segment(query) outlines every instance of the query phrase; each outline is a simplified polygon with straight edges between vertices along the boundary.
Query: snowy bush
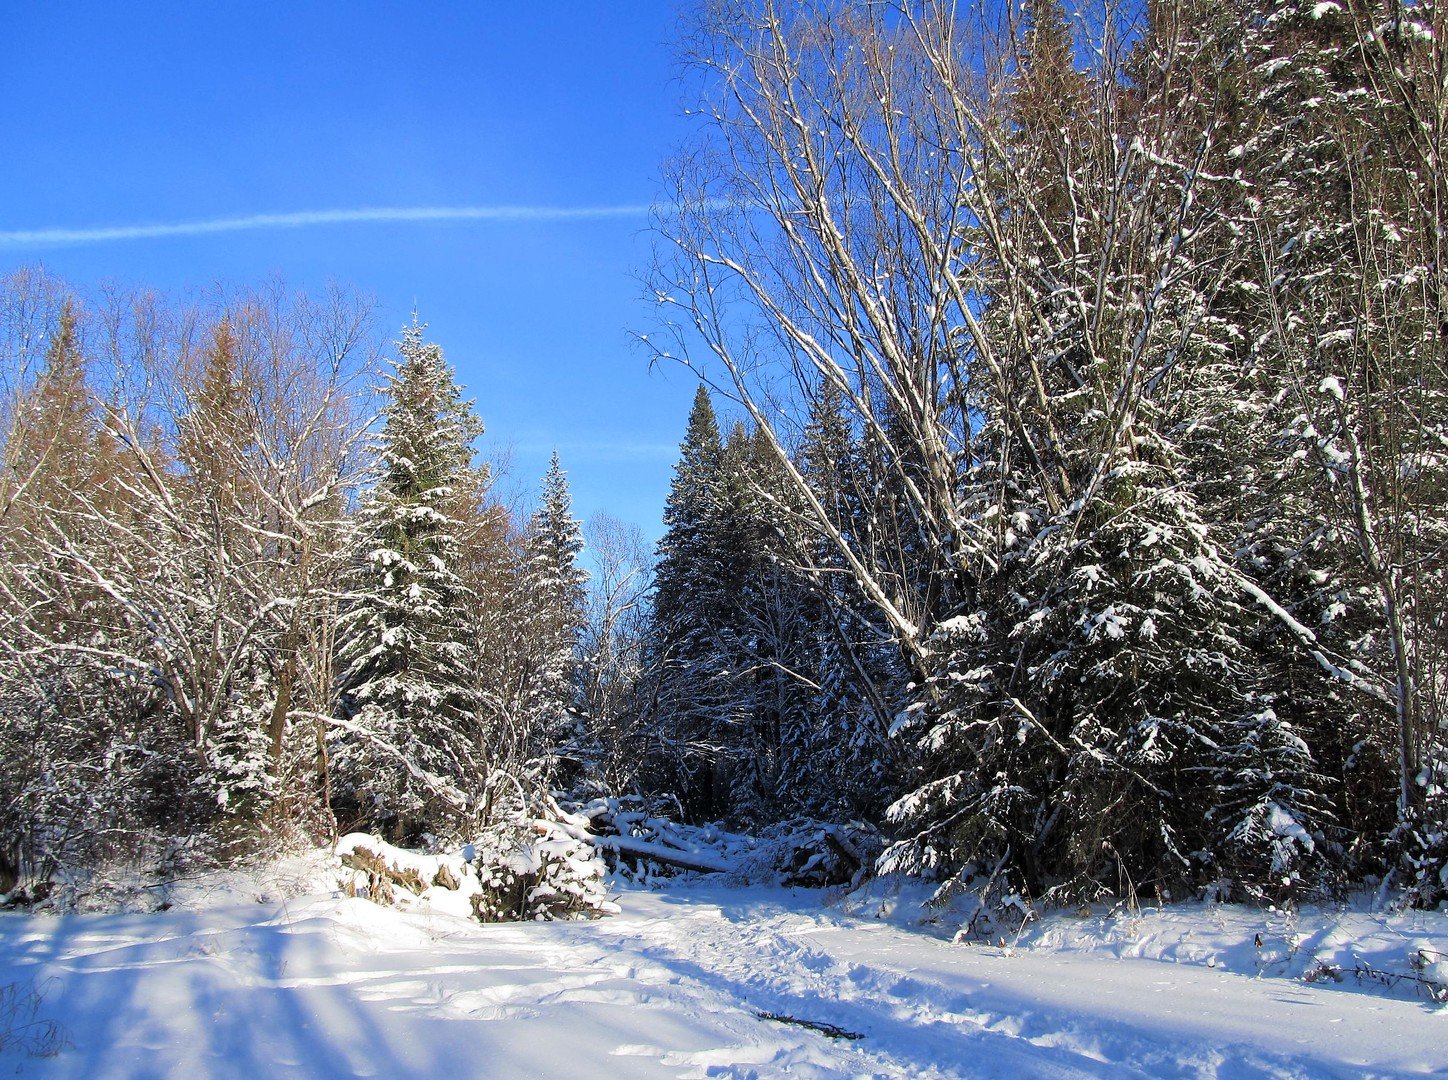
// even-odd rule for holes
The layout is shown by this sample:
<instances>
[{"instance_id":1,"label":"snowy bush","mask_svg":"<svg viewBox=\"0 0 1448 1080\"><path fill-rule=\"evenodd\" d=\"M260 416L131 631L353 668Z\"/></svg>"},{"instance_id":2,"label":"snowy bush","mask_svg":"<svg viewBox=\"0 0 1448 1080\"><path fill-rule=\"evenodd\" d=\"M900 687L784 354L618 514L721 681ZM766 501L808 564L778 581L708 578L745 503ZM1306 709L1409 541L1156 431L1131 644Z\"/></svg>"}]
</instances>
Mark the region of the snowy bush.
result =
<instances>
[{"instance_id":1,"label":"snowy bush","mask_svg":"<svg viewBox=\"0 0 1448 1080\"><path fill-rule=\"evenodd\" d=\"M801 817L766 830L765 838L774 848L774 864L785 884L812 887L860 884L871 871L883 845L879 832L866 823L856 822L841 825Z\"/></svg>"},{"instance_id":2,"label":"snowy bush","mask_svg":"<svg viewBox=\"0 0 1448 1080\"><path fill-rule=\"evenodd\" d=\"M472 898L473 912L481 922L520 920L550 921L562 918L595 918L619 910L608 900L604 880L605 867L594 846L565 832L556 822L538 821L534 823L535 835L524 839L490 863L478 869L482 890Z\"/></svg>"}]
</instances>

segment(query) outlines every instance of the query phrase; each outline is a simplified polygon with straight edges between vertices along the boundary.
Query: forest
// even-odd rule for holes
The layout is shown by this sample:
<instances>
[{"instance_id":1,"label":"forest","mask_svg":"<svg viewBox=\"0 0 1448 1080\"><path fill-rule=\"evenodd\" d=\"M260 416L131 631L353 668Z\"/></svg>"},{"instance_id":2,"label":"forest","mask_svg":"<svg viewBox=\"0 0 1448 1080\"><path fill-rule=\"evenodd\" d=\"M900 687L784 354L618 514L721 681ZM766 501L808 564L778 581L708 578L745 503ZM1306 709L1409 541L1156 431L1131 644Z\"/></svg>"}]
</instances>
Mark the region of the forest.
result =
<instances>
[{"instance_id":1,"label":"forest","mask_svg":"<svg viewBox=\"0 0 1448 1080\"><path fill-rule=\"evenodd\" d=\"M367 830L409 847L513 849L594 799L635 799L657 817L758 833L813 819L878 837L874 871L928 878L940 896L1021 894L1060 906L1127 894L1293 902L1368 887L1428 909L1448 898L1448 358L1445 28L1432 0L1160 0L1071 11L1059 0L965 8L941 0L720 0L700 7L681 46L697 135L667 166L639 336L646 361L698 374L656 551L635 528L605 516L579 523L557 455L527 516L502 499L473 449L488 408L468 400L423 322L381 329L366 300L343 289L307 297L275 284L178 298L118 289L82 293L35 266L0 281L0 892L26 902L123 858L161 867L242 860ZM528 869L564 887L587 840L564 828L553 865Z\"/></svg>"}]
</instances>

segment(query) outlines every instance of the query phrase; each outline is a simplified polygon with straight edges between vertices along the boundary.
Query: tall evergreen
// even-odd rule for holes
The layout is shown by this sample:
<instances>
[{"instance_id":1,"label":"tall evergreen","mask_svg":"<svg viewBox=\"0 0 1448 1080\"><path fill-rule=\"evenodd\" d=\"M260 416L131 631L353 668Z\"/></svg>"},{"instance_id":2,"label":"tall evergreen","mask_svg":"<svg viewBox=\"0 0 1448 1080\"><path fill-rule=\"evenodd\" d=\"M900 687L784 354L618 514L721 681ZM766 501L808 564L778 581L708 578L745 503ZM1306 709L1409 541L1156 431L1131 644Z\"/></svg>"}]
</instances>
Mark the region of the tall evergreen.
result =
<instances>
[{"instance_id":1,"label":"tall evergreen","mask_svg":"<svg viewBox=\"0 0 1448 1080\"><path fill-rule=\"evenodd\" d=\"M398 344L399 357L385 383L384 424L374 443L377 462L356 523L356 558L338 625L338 712L344 725L334 762L343 798L362 819L407 836L421 829L448 831L464 826L489 775L476 673L469 668L468 608L473 599L456 571L459 558L454 502L468 485L473 441L483 429L457 384L439 346L424 341L424 327L414 319Z\"/></svg>"},{"instance_id":2,"label":"tall evergreen","mask_svg":"<svg viewBox=\"0 0 1448 1080\"><path fill-rule=\"evenodd\" d=\"M797 728L809 703L804 672L809 667L810 594L784 542L791 515L790 494L772 449L760 431L737 422L725 443L723 480L718 501L713 541L721 591L720 620L715 630L724 706L715 724L714 737L723 748L721 793L726 799L725 810L732 819L755 827L776 819L793 802L790 781L782 766L787 737Z\"/></svg>"},{"instance_id":3,"label":"tall evergreen","mask_svg":"<svg viewBox=\"0 0 1448 1080\"><path fill-rule=\"evenodd\" d=\"M652 737L650 756L655 773L668 779L663 783L693 803L705 799L713 788L714 755L707 737L719 705L716 629L721 602L713 569L713 528L723 469L723 443L710 396L702 383L696 392L663 516L665 531L658 544L645 667L649 674L641 701Z\"/></svg>"},{"instance_id":4,"label":"tall evergreen","mask_svg":"<svg viewBox=\"0 0 1448 1080\"><path fill-rule=\"evenodd\" d=\"M746 665L739 606L753 552L742 515L743 481L731 464L742 452L737 435L731 451L723 440L708 392L702 385L696 393L664 515L665 532L659 543L648 650L649 684L645 689L644 707L652 717L660 768L691 814L714 818L728 812L735 777L730 762L740 754L739 727L747 708L742 702L737 678Z\"/></svg>"},{"instance_id":5,"label":"tall evergreen","mask_svg":"<svg viewBox=\"0 0 1448 1080\"><path fill-rule=\"evenodd\" d=\"M899 652L844 565L835 542L793 520L784 549L796 568L795 587L806 591L796 610L802 626L795 660L803 685L812 687L806 704L789 715L781 741L781 804L795 811L833 818L878 818L898 782L894 749L886 737L906 683ZM847 418L843 392L827 382L813 399L797 457L802 475L825 509L831 525L853 545L867 544L877 531L876 502L867 490L871 480Z\"/></svg>"},{"instance_id":6,"label":"tall evergreen","mask_svg":"<svg viewBox=\"0 0 1448 1080\"><path fill-rule=\"evenodd\" d=\"M541 502L529 522L524 542L525 556L522 586L531 615L530 643L531 669L526 707L535 756L551 754L559 743L572 737L579 691L577 683L577 650L585 616L587 572L578 563L584 546L580 523L572 514L571 497L565 473L555 450L544 479Z\"/></svg>"},{"instance_id":7,"label":"tall evergreen","mask_svg":"<svg viewBox=\"0 0 1448 1080\"><path fill-rule=\"evenodd\" d=\"M1229 441L1216 461L1200 460L1199 426L1232 411L1234 381L1208 320L1220 283L1220 262L1197 263L1197 247L1231 237L1219 207L1237 191L1225 162L1213 173L1185 171L1175 163L1212 148L1197 123L1227 108L1233 21L1220 15L1201 21L1189 40L1146 38L1137 65L1159 81L1126 91L1077 74L1061 5L1045 0L1029 6L1008 110L1008 166L995 181L1012 218L984 319L1006 358L1007 391L982 400L963 503L980 507L972 527L994 544L931 640L932 670L921 706L901 729L919 751L920 782L892 811L904 834L895 864L915 868L1005 865L1032 889L1089 894L1119 876L1167 889L1236 875L1302 884L1299 864L1319 848L1324 809L1311 761L1284 712L1258 687L1253 605L1239 584L1232 521L1213 521L1221 473L1238 474L1243 446ZM1132 219L1094 214L1092 204L1129 198ZM1137 157L1118 159L1119 138L1142 149Z\"/></svg>"},{"instance_id":8,"label":"tall evergreen","mask_svg":"<svg viewBox=\"0 0 1448 1080\"><path fill-rule=\"evenodd\" d=\"M1273 488L1269 512L1256 515L1242 541L1254 576L1294 618L1265 620L1277 647L1279 683L1296 684L1299 712L1324 766L1337 780L1338 813L1352 838L1353 873L1407 874L1425 904L1448 895L1448 751L1441 732L1442 693L1431 674L1443 650L1443 561L1448 485L1441 449L1448 424L1448 367L1444 361L1443 218L1448 192L1436 136L1445 103L1437 5L1374 2L1359 5L1253 4L1245 48L1252 74L1245 103L1260 121L1238 145L1238 164L1257 197L1239 213L1242 228L1261 238L1242 276L1243 307L1258 331L1251 340L1256 380L1249 401L1261 418L1260 455ZM1395 806L1365 794L1392 788Z\"/></svg>"},{"instance_id":9,"label":"tall evergreen","mask_svg":"<svg viewBox=\"0 0 1448 1080\"><path fill-rule=\"evenodd\" d=\"M696 636L697 625L705 614L700 605L714 600L704 578L703 568L708 557L707 544L723 470L723 442L708 390L701 384L695 396L663 516L665 532L658 545L658 563L655 576L654 617L661 644L667 649Z\"/></svg>"}]
</instances>

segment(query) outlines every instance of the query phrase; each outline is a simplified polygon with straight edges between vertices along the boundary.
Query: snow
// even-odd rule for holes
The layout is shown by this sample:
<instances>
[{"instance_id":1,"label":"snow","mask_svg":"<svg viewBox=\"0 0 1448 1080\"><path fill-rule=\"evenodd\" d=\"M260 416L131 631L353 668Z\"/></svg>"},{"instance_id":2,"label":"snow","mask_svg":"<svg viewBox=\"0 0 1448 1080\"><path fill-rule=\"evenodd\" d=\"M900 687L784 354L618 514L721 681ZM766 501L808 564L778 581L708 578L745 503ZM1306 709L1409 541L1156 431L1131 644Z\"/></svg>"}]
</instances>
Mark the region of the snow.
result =
<instances>
[{"instance_id":1,"label":"snow","mask_svg":"<svg viewBox=\"0 0 1448 1080\"><path fill-rule=\"evenodd\" d=\"M231 1076L891 1076L1198 1077L1417 1075L1448 1071L1448 1014L1423 997L1351 978L1305 977L1314 962L1352 958L1427 974L1448 955L1448 914L1386 915L1354 910L1285 913L1199 903L1129 912L1050 915L995 945L952 943L950 917L920 907L923 891L881 884L829 906L820 891L691 882L666 891L622 889L619 915L596 921L484 925L414 905L406 912L326 890L337 872L319 861L281 881L209 880L175 891L168 912L142 914L0 917L0 984L15 982L41 990L40 1018L57 1021L68 1046L50 1057L33 1056L17 1045L0 1048L0 1071L50 1077Z\"/></svg>"}]
</instances>

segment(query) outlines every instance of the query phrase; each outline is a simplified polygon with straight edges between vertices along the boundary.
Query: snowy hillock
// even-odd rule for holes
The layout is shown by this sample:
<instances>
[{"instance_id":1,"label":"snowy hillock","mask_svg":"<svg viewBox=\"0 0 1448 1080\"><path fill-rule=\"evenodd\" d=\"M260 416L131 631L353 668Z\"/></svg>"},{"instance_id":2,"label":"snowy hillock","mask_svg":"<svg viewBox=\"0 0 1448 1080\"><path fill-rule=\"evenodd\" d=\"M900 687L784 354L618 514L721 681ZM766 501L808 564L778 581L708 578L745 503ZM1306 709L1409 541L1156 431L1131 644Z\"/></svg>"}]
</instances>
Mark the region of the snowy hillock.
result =
<instances>
[{"instance_id":1,"label":"snowy hillock","mask_svg":"<svg viewBox=\"0 0 1448 1080\"><path fill-rule=\"evenodd\" d=\"M288 854L267 851L222 865L203 838L186 838L156 848L146 847L87 866L67 866L56 869L50 878L24 883L8 894L0 894L0 909L45 914L95 914L150 913L172 909L205 910L218 904L233 904L243 899L266 904L332 889L334 859L329 849L308 849Z\"/></svg>"},{"instance_id":2,"label":"snowy hillock","mask_svg":"<svg viewBox=\"0 0 1448 1080\"><path fill-rule=\"evenodd\" d=\"M1307 984L1448 1004L1448 911L1376 911L1367 899L1335 905L1258 906L1199 901L1134 906L1121 902L1042 911L1021 896L1008 896L984 909L968 894L939 905L930 901L938 886L909 878L881 877L840 899L839 908L854 917L881 920L947 939L963 947L1001 956L1032 955L1157 961L1164 964L1198 966L1255 978L1285 979Z\"/></svg>"}]
</instances>

